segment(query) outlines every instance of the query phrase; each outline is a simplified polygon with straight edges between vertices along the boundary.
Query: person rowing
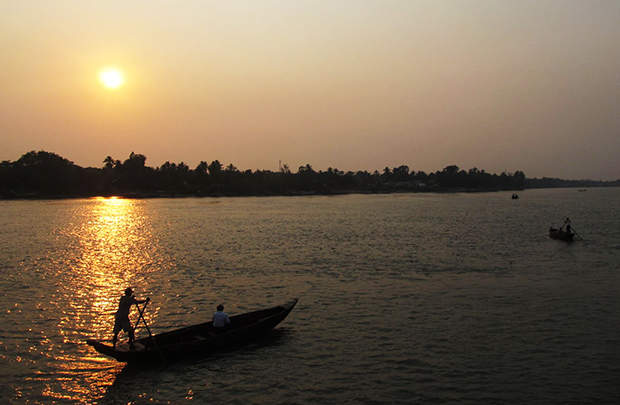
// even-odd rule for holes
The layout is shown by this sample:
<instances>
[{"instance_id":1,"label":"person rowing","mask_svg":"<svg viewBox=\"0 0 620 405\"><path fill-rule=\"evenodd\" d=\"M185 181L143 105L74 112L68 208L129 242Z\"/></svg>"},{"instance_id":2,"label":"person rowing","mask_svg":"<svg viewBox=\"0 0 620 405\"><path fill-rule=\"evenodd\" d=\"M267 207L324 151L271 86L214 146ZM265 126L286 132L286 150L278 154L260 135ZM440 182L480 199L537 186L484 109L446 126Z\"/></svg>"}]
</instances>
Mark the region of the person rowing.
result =
<instances>
[{"instance_id":1,"label":"person rowing","mask_svg":"<svg viewBox=\"0 0 620 405\"><path fill-rule=\"evenodd\" d=\"M564 224L566 227L566 232L570 234L571 232L570 218L569 220L568 216L565 221L565 224Z\"/></svg>"},{"instance_id":2,"label":"person rowing","mask_svg":"<svg viewBox=\"0 0 620 405\"><path fill-rule=\"evenodd\" d=\"M129 339L130 349L134 349L135 335L134 329L129 319L129 315L132 305L144 303L150 301L148 297L143 300L137 300L133 295L133 291L129 286L125 291L125 295L120 298L118 310L115 314L115 322L113 330L113 347L115 349L119 332L122 330L128 333Z\"/></svg>"}]
</instances>

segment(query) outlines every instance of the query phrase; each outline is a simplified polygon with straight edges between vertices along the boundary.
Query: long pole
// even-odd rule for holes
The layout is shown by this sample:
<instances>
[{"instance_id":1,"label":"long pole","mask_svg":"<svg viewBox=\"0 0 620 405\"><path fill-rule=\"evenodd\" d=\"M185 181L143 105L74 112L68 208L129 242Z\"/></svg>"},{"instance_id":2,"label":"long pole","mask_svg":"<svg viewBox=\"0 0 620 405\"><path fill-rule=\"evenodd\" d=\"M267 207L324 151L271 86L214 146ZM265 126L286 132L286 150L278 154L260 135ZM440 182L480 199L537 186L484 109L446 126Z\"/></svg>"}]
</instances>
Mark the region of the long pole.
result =
<instances>
[{"instance_id":1,"label":"long pole","mask_svg":"<svg viewBox=\"0 0 620 405\"><path fill-rule=\"evenodd\" d=\"M573 227L571 227L571 231L581 239L579 240L583 240L583 238L575 231Z\"/></svg>"},{"instance_id":2,"label":"long pole","mask_svg":"<svg viewBox=\"0 0 620 405\"><path fill-rule=\"evenodd\" d=\"M139 317L137 322L136 323L136 327L139 323L141 318L149 334L149 336L158 355L163 364L166 365L166 363L165 359L158 346L154 337L153 336L149 327L145 320L144 316L144 312L150 300L147 300L143 308L141 309L137 303L135 304L137 308L139 313Z\"/></svg>"}]
</instances>

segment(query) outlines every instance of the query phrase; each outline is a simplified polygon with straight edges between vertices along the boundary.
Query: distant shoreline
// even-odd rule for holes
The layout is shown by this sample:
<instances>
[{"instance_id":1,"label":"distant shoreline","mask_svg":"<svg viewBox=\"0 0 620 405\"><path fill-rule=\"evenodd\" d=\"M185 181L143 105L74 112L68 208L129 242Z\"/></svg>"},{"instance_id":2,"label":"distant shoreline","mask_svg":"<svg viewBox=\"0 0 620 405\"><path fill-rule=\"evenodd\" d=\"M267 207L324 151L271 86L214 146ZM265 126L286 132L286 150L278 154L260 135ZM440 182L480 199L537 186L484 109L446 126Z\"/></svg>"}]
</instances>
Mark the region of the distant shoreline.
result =
<instances>
[{"instance_id":1,"label":"distant shoreline","mask_svg":"<svg viewBox=\"0 0 620 405\"><path fill-rule=\"evenodd\" d=\"M442 194L477 193L520 192L528 190L545 189L574 189L577 191L586 191L588 190L575 186L569 186L567 187L535 187L519 189L467 189L463 188L447 189L432 189L409 191L399 190L385 191L362 191L314 192L293 192L277 194L260 193L248 194L226 194L222 193L216 194L181 194L159 193L132 193L101 195L47 195L32 193L8 195L0 195L0 201L23 200L35 201L38 200L72 200L102 198L106 199L115 198L140 200L145 199L172 199L195 198L235 198L252 197L256 198L267 197L301 197L324 196L365 195L419 194ZM609 188L620 187L620 185L602 185L598 186L592 186L587 188Z\"/></svg>"},{"instance_id":2,"label":"distant shoreline","mask_svg":"<svg viewBox=\"0 0 620 405\"><path fill-rule=\"evenodd\" d=\"M209 163L204 161L192 169L182 162L178 164L167 162L159 167L146 166L146 156L132 152L127 160L122 161L106 157L101 168L83 168L54 153L43 151L30 151L14 162L4 161L0 166L0 199L19 199L26 200L49 199L69 199L118 196L128 198L242 197L370 194L417 193L461 193L512 191L541 188L582 188L620 186L620 180L609 182L589 180L564 180L555 178L529 179L523 171L490 173L476 167L466 170L454 165L447 166L442 170L430 173L412 170L406 165L370 172L366 171L346 172L330 167L327 171L316 170L309 164L299 167L296 173L291 171L287 164L282 164L278 172L266 170L239 170L232 164L225 167L217 159Z\"/></svg>"}]
</instances>

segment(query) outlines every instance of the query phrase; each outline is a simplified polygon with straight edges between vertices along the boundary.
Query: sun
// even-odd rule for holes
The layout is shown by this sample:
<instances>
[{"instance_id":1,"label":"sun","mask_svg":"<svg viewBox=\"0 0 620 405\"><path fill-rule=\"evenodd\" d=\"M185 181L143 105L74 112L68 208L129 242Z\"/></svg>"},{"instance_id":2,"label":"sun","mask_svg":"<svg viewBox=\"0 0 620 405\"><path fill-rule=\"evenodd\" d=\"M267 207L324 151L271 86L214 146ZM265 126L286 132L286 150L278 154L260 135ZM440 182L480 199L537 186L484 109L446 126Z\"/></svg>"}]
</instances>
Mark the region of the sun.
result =
<instances>
[{"instance_id":1,"label":"sun","mask_svg":"<svg viewBox=\"0 0 620 405\"><path fill-rule=\"evenodd\" d=\"M100 71L99 75L99 79L104 86L110 89L117 89L121 87L125 83L125 79L123 73L117 68L105 68Z\"/></svg>"}]
</instances>

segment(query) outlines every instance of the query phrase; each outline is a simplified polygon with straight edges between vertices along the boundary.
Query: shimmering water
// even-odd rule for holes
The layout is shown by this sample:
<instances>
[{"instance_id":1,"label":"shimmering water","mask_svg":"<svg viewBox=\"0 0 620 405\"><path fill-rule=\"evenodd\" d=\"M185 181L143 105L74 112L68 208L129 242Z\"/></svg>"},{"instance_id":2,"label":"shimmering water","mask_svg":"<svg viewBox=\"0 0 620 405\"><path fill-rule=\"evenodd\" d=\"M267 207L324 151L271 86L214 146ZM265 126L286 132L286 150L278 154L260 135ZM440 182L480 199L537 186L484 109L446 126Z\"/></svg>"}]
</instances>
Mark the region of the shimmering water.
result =
<instances>
[{"instance_id":1,"label":"shimmering water","mask_svg":"<svg viewBox=\"0 0 620 405\"><path fill-rule=\"evenodd\" d=\"M311 404L342 403L359 404L436 403L481 404L620 403L620 189L561 189L520 191L520 200L510 200L510 193L366 195L310 197L143 200L101 199L58 201L0 201L0 401L19 403L90 403L111 404L144 403ZM224 303L230 315L281 303L296 296L301 300L287 320L267 338L230 353L173 363L165 368L127 367L101 356L84 343L87 338L110 339L116 302L126 286L133 286L139 297L151 296L147 319L156 333L209 319L217 303ZM571 244L547 238L549 225L560 225L567 215L583 240Z\"/></svg>"}]
</instances>

